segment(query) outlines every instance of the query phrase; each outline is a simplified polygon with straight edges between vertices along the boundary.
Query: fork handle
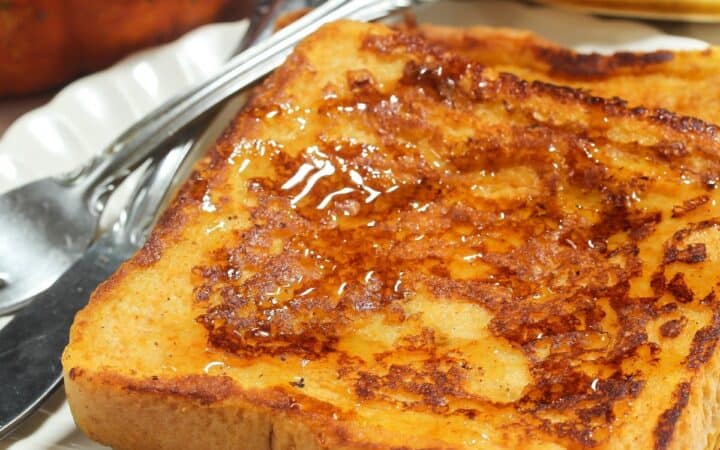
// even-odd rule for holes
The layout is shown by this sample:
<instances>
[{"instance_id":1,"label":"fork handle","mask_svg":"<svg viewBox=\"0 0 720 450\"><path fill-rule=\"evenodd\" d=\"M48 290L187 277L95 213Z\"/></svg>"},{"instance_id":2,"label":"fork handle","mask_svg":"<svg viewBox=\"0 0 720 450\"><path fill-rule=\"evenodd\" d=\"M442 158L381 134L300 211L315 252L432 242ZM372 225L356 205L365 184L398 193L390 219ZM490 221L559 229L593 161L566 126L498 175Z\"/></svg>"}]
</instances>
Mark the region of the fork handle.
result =
<instances>
[{"instance_id":1,"label":"fork handle","mask_svg":"<svg viewBox=\"0 0 720 450\"><path fill-rule=\"evenodd\" d=\"M173 136L198 117L230 96L257 81L279 66L291 52L295 45L322 25L343 18L370 20L381 17L394 10L412 4L413 0L329 0L265 40L234 57L219 74L175 99L158 108L131 127L101 156L94 159L79 181L87 195L86 200L94 212L102 208L114 181L123 178L169 138Z\"/></svg>"}]
</instances>

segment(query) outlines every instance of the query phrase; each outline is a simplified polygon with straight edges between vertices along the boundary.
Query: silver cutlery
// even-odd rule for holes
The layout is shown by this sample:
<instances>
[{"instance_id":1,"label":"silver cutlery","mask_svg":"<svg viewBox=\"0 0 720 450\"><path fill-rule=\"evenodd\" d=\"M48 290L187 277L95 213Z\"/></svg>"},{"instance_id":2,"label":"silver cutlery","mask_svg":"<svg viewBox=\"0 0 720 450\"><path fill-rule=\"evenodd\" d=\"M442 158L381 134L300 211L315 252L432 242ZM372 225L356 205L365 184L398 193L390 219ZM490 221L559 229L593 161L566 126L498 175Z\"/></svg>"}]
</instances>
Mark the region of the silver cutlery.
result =
<instances>
[{"instance_id":1,"label":"silver cutlery","mask_svg":"<svg viewBox=\"0 0 720 450\"><path fill-rule=\"evenodd\" d=\"M13 190L0 197L0 314L12 311L26 303L31 296L45 289L76 260L81 256L97 229L98 216L114 187L164 142L199 117L233 94L263 77L282 63L298 42L326 23L345 18L368 21L384 17L400 9L431 0L329 0L265 40L234 57L218 75L151 113L124 133L109 149L83 169L72 175L61 178L46 178ZM47 222L46 217L52 217L52 222Z\"/></svg>"},{"instance_id":2,"label":"silver cutlery","mask_svg":"<svg viewBox=\"0 0 720 450\"><path fill-rule=\"evenodd\" d=\"M164 200L177 169L186 158L192 143L172 149L159 164L155 164L145 172L133 195L133 200L122 212L119 220L93 244L78 261L47 290L36 297L29 305L17 312L13 319L0 332L0 434L1 439L40 405L43 400L52 393L62 380L61 353L68 340L68 332L74 315L87 301L92 290L110 275L140 247L158 209Z\"/></svg>"}]
</instances>

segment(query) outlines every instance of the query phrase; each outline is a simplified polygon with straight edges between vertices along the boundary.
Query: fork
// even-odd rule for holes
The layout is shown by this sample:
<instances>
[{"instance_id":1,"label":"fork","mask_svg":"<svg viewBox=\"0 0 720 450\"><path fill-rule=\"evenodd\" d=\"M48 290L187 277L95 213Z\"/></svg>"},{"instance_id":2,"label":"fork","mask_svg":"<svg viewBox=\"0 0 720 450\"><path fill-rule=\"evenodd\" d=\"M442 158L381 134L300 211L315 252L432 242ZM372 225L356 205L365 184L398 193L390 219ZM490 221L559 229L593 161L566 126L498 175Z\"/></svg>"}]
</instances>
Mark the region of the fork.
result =
<instances>
[{"instance_id":1,"label":"fork","mask_svg":"<svg viewBox=\"0 0 720 450\"><path fill-rule=\"evenodd\" d=\"M47 178L24 186L0 197L0 210L6 211L0 216L0 271L4 280L0 289L0 313L16 309L32 294L39 292L48 286L81 255L97 229L97 218L114 187L166 140L179 132L198 117L238 91L259 80L281 64L298 42L326 23L345 18L368 21L384 17L400 9L433 0L329 0L264 41L244 51L232 59L224 70L213 78L153 112L126 132L102 157L94 159L88 167L71 176L60 178Z\"/></svg>"},{"instance_id":2,"label":"fork","mask_svg":"<svg viewBox=\"0 0 720 450\"><path fill-rule=\"evenodd\" d=\"M193 142L188 139L184 144L174 147L159 162L153 161L141 173L139 182L115 224L93 243L80 259L76 262L47 290L39 294L36 300L18 312L8 324L0 330L0 379L4 380L0 386L0 440L8 434L36 409L62 382L61 352L68 340L68 331L75 313L87 300L90 292L141 246L157 212L169 194L173 179L181 166L188 158Z\"/></svg>"}]
</instances>

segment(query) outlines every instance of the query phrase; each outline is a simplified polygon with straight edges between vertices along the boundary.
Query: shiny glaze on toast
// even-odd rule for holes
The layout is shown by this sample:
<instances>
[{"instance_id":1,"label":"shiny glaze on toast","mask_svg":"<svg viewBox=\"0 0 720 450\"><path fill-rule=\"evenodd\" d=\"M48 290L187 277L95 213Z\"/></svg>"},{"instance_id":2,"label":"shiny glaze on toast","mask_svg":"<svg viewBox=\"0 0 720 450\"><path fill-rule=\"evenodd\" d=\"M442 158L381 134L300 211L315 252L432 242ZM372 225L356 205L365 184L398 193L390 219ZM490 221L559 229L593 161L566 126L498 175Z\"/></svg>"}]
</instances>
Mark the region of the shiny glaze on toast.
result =
<instances>
[{"instance_id":1,"label":"shiny glaze on toast","mask_svg":"<svg viewBox=\"0 0 720 450\"><path fill-rule=\"evenodd\" d=\"M720 216L715 187L720 173L718 129L705 122L656 109L628 108L623 101L501 73L413 33L391 31L383 26L342 22L325 27L309 39L265 83L186 184L143 250L97 291L90 306L78 316L64 364L73 378L116 371L112 379L132 391L184 396L211 406L241 400L265 410L294 417L314 431L325 448L622 448L672 448L687 418L716 407L697 396L702 372L715 363L720 314L716 293ZM120 298L146 305L127 326L141 323L147 336L130 338L98 328L92 317L123 309ZM125 351L121 367L109 356L92 354L92 347L110 339Z\"/></svg>"}]
</instances>

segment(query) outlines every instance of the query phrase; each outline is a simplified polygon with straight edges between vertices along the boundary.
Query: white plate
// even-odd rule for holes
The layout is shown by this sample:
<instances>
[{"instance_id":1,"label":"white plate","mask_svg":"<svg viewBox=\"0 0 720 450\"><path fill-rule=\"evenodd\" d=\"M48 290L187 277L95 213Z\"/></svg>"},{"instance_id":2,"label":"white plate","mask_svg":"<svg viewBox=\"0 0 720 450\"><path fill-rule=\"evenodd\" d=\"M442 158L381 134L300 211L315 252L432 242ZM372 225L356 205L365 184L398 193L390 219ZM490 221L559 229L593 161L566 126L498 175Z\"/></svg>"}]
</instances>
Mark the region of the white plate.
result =
<instances>
[{"instance_id":1,"label":"white plate","mask_svg":"<svg viewBox=\"0 0 720 450\"><path fill-rule=\"evenodd\" d=\"M164 99L215 72L236 45L245 29L245 23L204 26L172 44L139 53L106 70L73 83L59 93L50 103L23 116L11 126L0 140L0 192L27 181L71 169L99 151L126 127ZM649 51L659 49L687 50L705 48L707 44L699 40L666 35L649 26L627 21L603 20L574 13L498 1L479 2L448 2L426 6L416 11L419 22L464 26L480 24L531 29L550 39L583 51L609 52L619 50ZM15 433L0 443L0 449L25 450L50 449L90 449L103 448L85 438L74 425L62 392L58 392L46 405Z\"/></svg>"}]
</instances>

